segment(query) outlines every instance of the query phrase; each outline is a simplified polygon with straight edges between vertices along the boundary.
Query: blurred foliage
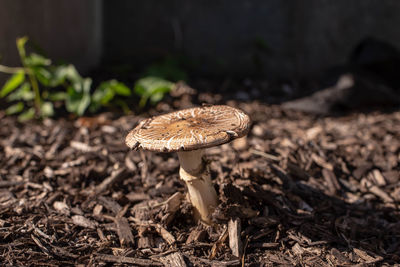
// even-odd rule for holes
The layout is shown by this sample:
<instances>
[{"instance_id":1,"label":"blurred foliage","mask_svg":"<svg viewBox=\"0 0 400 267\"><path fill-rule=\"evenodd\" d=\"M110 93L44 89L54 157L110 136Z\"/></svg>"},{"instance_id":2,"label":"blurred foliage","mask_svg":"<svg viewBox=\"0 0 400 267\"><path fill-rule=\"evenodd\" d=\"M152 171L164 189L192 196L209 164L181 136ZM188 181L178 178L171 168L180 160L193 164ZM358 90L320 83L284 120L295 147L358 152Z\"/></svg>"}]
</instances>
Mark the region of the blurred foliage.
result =
<instances>
[{"instance_id":1,"label":"blurred foliage","mask_svg":"<svg viewBox=\"0 0 400 267\"><path fill-rule=\"evenodd\" d=\"M163 98L166 93L168 93L173 89L174 83L168 81L158 77L153 76L149 76L138 80L135 84L134 89L135 93L141 96L139 103L139 107L143 108L146 104L149 99L152 105L158 102Z\"/></svg>"},{"instance_id":2,"label":"blurred foliage","mask_svg":"<svg viewBox=\"0 0 400 267\"><path fill-rule=\"evenodd\" d=\"M137 80L135 84L134 89L135 94L140 95L139 107L142 108L146 105L148 101L153 105L163 99L164 95L170 92L176 84L172 82L184 81L188 81L188 77L187 73L183 70L182 65L184 63L185 59L180 56L175 55L169 55L161 61L148 66L144 73L144 78Z\"/></svg>"},{"instance_id":3,"label":"blurred foliage","mask_svg":"<svg viewBox=\"0 0 400 267\"><path fill-rule=\"evenodd\" d=\"M6 111L6 115L19 114L19 120L23 121L31 119L35 117L39 118L52 117L55 113L54 107L56 103L64 106L67 111L80 117L88 111L93 113L104 107L118 106L125 112L131 112L127 102L132 95L131 89L123 83L114 79L102 82L94 89L92 87L92 79L82 77L73 65L53 65L51 60L39 54L33 52L28 55L25 48L28 38L24 37L17 39L17 46L22 66L19 68L12 68L0 65L0 72L3 72L12 74L0 90L0 97L5 99L11 104ZM164 95L172 90L174 83L167 81L163 77L173 77L178 79L185 78L184 73L164 65L164 67L151 67L148 72L154 75L137 80L133 91L140 97L139 107L143 108L149 100L153 104L159 102L164 96Z\"/></svg>"}]
</instances>

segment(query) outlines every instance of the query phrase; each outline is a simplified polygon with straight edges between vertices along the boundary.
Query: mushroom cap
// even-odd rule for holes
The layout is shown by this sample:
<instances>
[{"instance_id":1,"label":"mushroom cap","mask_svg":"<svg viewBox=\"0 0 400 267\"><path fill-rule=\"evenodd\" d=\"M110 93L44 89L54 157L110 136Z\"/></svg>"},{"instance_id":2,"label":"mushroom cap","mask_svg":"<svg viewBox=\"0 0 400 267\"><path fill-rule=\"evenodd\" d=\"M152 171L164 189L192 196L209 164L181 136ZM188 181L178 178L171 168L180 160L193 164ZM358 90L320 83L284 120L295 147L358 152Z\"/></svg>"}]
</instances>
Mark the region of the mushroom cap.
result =
<instances>
[{"instance_id":1,"label":"mushroom cap","mask_svg":"<svg viewBox=\"0 0 400 267\"><path fill-rule=\"evenodd\" d=\"M234 139L241 137L247 134L250 126L250 120L249 116L239 109L224 105L217 105L213 106L205 106L186 109L153 117L142 121L128 134L125 141L128 147L134 149L141 148L152 151L164 152L185 151L195 150L220 145L229 142Z\"/></svg>"}]
</instances>

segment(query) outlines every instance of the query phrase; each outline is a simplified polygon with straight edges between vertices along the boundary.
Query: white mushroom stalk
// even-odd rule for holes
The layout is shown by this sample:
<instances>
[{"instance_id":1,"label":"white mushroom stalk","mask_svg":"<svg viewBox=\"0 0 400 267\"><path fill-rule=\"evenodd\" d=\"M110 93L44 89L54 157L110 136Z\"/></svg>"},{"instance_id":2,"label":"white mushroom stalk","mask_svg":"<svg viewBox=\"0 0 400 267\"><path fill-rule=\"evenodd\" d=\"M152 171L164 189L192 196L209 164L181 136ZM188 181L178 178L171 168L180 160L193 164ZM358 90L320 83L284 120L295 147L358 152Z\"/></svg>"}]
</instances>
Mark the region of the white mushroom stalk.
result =
<instances>
[{"instance_id":1,"label":"white mushroom stalk","mask_svg":"<svg viewBox=\"0 0 400 267\"><path fill-rule=\"evenodd\" d=\"M206 168L203 159L204 149L198 149L200 150L178 152L178 155L180 163L180 169L179 173L182 180L184 180L187 186L189 197L194 209L196 219L200 219L204 222L209 223L211 222L211 215L218 204L218 198L215 190L211 182L210 175Z\"/></svg>"},{"instance_id":2,"label":"white mushroom stalk","mask_svg":"<svg viewBox=\"0 0 400 267\"><path fill-rule=\"evenodd\" d=\"M220 105L221 106L205 106L182 110L150 118L142 121L126 136L126 144L133 149L141 149L160 152L178 152L180 164L180 177L186 183L190 200L194 208L196 218L197 218L207 223L211 223L211 214L218 204L218 198L203 160L204 149L230 142L232 140L246 135L250 126L250 118L245 113L238 109L232 107Z\"/></svg>"}]
</instances>

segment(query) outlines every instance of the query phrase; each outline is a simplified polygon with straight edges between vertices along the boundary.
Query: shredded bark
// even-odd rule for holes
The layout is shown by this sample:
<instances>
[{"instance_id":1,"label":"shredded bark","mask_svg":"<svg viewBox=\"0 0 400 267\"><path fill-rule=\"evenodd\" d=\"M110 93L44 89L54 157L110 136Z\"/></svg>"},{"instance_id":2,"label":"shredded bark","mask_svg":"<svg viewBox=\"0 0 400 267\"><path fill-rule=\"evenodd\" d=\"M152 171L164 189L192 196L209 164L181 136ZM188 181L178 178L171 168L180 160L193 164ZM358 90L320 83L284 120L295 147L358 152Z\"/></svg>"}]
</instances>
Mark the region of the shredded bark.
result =
<instances>
[{"instance_id":1,"label":"shredded bark","mask_svg":"<svg viewBox=\"0 0 400 267\"><path fill-rule=\"evenodd\" d=\"M176 155L129 150L124 143L125 135L139 122L140 116L119 117L101 124L80 125L63 119L19 124L14 117L2 117L0 131L0 262L6 266L66 266L71 265L106 266L272 266L277 265L296 266L388 266L400 262L400 112L375 112L320 117L255 102L241 103L230 101L226 104L239 107L251 116L253 124L247 139L239 139L234 143L208 149L206 153L208 165L220 202L213 215L214 226L204 225L193 220L190 203L187 199L185 185L178 177L179 163ZM163 103L162 113L173 108Z\"/></svg>"}]
</instances>

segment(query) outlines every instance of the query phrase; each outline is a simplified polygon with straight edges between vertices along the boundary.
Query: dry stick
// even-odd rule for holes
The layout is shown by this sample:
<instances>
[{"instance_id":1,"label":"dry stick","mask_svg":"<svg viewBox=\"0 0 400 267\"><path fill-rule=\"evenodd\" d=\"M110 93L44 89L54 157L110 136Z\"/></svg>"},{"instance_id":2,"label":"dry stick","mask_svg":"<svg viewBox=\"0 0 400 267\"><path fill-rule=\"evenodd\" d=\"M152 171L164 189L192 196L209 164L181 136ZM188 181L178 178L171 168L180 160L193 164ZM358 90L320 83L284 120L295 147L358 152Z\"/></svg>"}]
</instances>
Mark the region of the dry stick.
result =
<instances>
[{"instance_id":1,"label":"dry stick","mask_svg":"<svg viewBox=\"0 0 400 267\"><path fill-rule=\"evenodd\" d=\"M258 150L252 149L249 150L249 151L254 154L260 156L261 156L270 160L275 161L279 161L279 158L278 157L271 154L266 153Z\"/></svg>"},{"instance_id":2,"label":"dry stick","mask_svg":"<svg viewBox=\"0 0 400 267\"><path fill-rule=\"evenodd\" d=\"M215 257L218 251L221 246L225 241L228 236L228 227L225 227L223 232L218 239L214 244L211 250L211 252L209 258L211 260Z\"/></svg>"},{"instance_id":3,"label":"dry stick","mask_svg":"<svg viewBox=\"0 0 400 267\"><path fill-rule=\"evenodd\" d=\"M172 234L159 224L155 224L154 226L156 230L166 242L170 245L174 244L176 241L175 237Z\"/></svg>"},{"instance_id":4,"label":"dry stick","mask_svg":"<svg viewBox=\"0 0 400 267\"><path fill-rule=\"evenodd\" d=\"M333 171L325 168L321 170L323 171L322 172L323 176L327 184L330 196L331 195L335 195L341 188L339 183Z\"/></svg>"},{"instance_id":5,"label":"dry stick","mask_svg":"<svg viewBox=\"0 0 400 267\"><path fill-rule=\"evenodd\" d=\"M51 256L51 254L47 248L41 243L40 239L36 237L32 234L31 235L32 240L36 243L36 244L46 255Z\"/></svg>"},{"instance_id":6,"label":"dry stick","mask_svg":"<svg viewBox=\"0 0 400 267\"><path fill-rule=\"evenodd\" d=\"M154 255L150 255L149 258L158 258L163 257L167 255L172 253L179 252L178 249L174 248L176 249L170 249L164 252L159 253Z\"/></svg>"},{"instance_id":7,"label":"dry stick","mask_svg":"<svg viewBox=\"0 0 400 267\"><path fill-rule=\"evenodd\" d=\"M19 185L26 183L25 181L0 181L0 188L9 187Z\"/></svg>"},{"instance_id":8,"label":"dry stick","mask_svg":"<svg viewBox=\"0 0 400 267\"><path fill-rule=\"evenodd\" d=\"M279 247L280 243L274 242L266 242L264 243L260 242L254 243L254 242L250 244L249 243L249 247L254 248L274 248Z\"/></svg>"},{"instance_id":9,"label":"dry stick","mask_svg":"<svg viewBox=\"0 0 400 267\"><path fill-rule=\"evenodd\" d=\"M385 179L381 172L377 169L374 169L372 172L372 176L373 176L375 181L378 186L385 186L387 184Z\"/></svg>"},{"instance_id":10,"label":"dry stick","mask_svg":"<svg viewBox=\"0 0 400 267\"><path fill-rule=\"evenodd\" d=\"M95 187L94 192L97 195L101 193L111 186L114 183L125 176L127 173L126 169L125 168L121 168L113 173L108 177L101 182L103 183L101 183Z\"/></svg>"},{"instance_id":11,"label":"dry stick","mask_svg":"<svg viewBox=\"0 0 400 267\"><path fill-rule=\"evenodd\" d=\"M64 248L55 246L51 244L48 244L50 247L52 251L52 253L59 257L65 258L66 257L75 259L79 258L79 256L72 253L65 249Z\"/></svg>"},{"instance_id":12,"label":"dry stick","mask_svg":"<svg viewBox=\"0 0 400 267\"><path fill-rule=\"evenodd\" d=\"M96 259L100 261L116 263L122 263L133 264L139 266L163 266L163 264L151 260L134 258L130 257L121 256L117 256L104 254L96 253Z\"/></svg>"},{"instance_id":13,"label":"dry stick","mask_svg":"<svg viewBox=\"0 0 400 267\"><path fill-rule=\"evenodd\" d=\"M138 207L144 209L150 208L151 209L152 209L160 207L166 205L168 211L173 211L177 208L179 208L179 204L180 206L182 200L184 197L183 193L177 192L171 196L166 200L153 205L142 207Z\"/></svg>"},{"instance_id":14,"label":"dry stick","mask_svg":"<svg viewBox=\"0 0 400 267\"><path fill-rule=\"evenodd\" d=\"M314 162L321 167L327 169L331 171L333 171L333 169L334 169L332 164L327 162L325 159L321 157L314 153L312 153L311 157Z\"/></svg>"},{"instance_id":15,"label":"dry stick","mask_svg":"<svg viewBox=\"0 0 400 267\"><path fill-rule=\"evenodd\" d=\"M51 241L52 242L54 241L54 237L52 236L50 236L46 234L38 228L31 222L26 223L35 230L34 231L36 234L41 236Z\"/></svg>"},{"instance_id":16,"label":"dry stick","mask_svg":"<svg viewBox=\"0 0 400 267\"><path fill-rule=\"evenodd\" d=\"M41 240L37 237L35 235L31 234L31 237L32 239L36 244L46 255L50 256L50 257L54 255L60 257L67 257L75 259L79 257L79 256L72 253L71 253L65 249L60 247L58 247L46 242L46 245L50 247L50 248L47 247L43 245Z\"/></svg>"},{"instance_id":17,"label":"dry stick","mask_svg":"<svg viewBox=\"0 0 400 267\"><path fill-rule=\"evenodd\" d=\"M392 203L396 202L390 197L392 196L389 195L384 191L377 186L376 185L372 185L369 189L370 192L382 199L384 203Z\"/></svg>"},{"instance_id":18,"label":"dry stick","mask_svg":"<svg viewBox=\"0 0 400 267\"><path fill-rule=\"evenodd\" d=\"M244 243L243 253L241 261L241 266L244 267L245 265L245 257L246 251L249 241L249 236L246 236L245 245Z\"/></svg>"}]
</instances>

